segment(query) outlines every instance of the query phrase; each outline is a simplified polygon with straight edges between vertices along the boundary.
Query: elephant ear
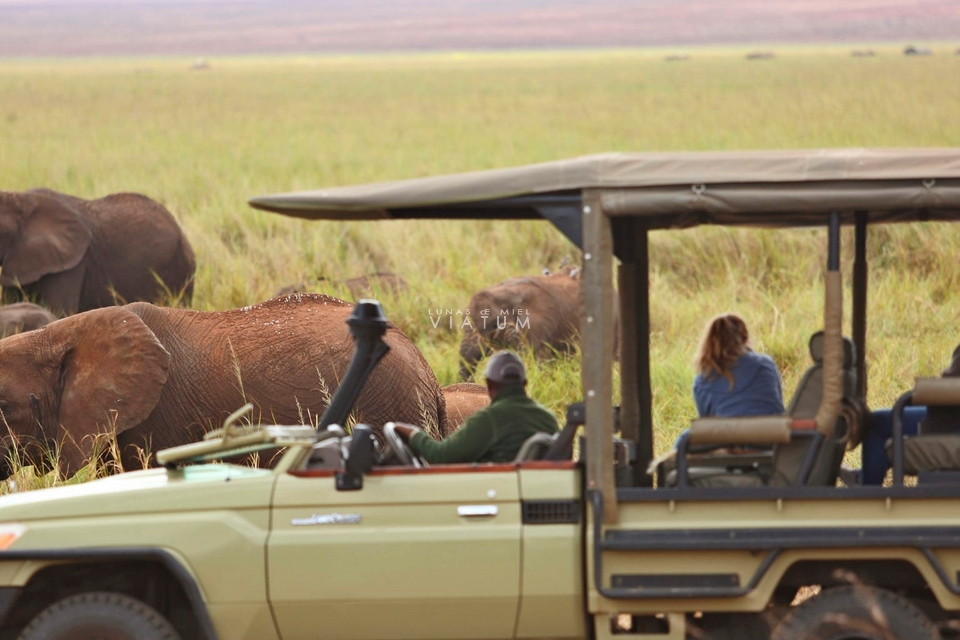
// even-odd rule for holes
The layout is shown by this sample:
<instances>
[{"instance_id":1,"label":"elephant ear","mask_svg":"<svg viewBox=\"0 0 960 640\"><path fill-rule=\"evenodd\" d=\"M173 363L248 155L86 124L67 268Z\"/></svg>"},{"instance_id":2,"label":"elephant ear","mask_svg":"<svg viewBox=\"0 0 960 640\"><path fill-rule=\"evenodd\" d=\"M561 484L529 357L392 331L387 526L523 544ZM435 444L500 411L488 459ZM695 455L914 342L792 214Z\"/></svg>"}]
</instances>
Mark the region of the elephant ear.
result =
<instances>
[{"instance_id":1,"label":"elephant ear","mask_svg":"<svg viewBox=\"0 0 960 640\"><path fill-rule=\"evenodd\" d=\"M20 194L17 199L22 215L20 232L7 249L2 261L0 272L0 286L28 285L35 282L45 275L66 271L80 263L91 243L91 234L83 221L79 205L81 201L60 196L52 192L42 191Z\"/></svg>"},{"instance_id":2,"label":"elephant ear","mask_svg":"<svg viewBox=\"0 0 960 640\"><path fill-rule=\"evenodd\" d=\"M137 425L147 418L156 406L167 379L171 356L139 316L122 307L109 307L85 312L50 324L45 328L53 344L62 348L59 420L65 432L64 437L88 457L90 444L86 442L97 433L121 432ZM64 452L76 451L69 442L64 442Z\"/></svg>"}]
</instances>

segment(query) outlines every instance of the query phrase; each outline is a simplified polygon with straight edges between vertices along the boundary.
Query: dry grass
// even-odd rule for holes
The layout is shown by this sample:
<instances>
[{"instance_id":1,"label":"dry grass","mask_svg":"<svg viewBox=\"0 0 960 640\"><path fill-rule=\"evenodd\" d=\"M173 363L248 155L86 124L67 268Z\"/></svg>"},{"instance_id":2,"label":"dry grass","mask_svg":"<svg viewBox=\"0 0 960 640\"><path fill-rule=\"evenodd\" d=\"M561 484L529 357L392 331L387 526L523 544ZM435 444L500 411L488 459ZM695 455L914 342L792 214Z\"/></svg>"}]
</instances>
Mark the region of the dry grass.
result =
<instances>
[{"instance_id":1,"label":"dry grass","mask_svg":"<svg viewBox=\"0 0 960 640\"><path fill-rule=\"evenodd\" d=\"M335 280L378 271L399 273L411 284L408 293L382 296L386 313L417 342L443 385L457 381L459 331L431 325L430 310L465 308L471 292L511 276L540 273L576 251L545 223L450 222L311 223L253 211L245 199L258 194L523 164L603 151L787 148L843 146L960 146L960 84L942 81L957 74L954 56L904 58L897 48L874 47L876 58L851 58L847 48L789 49L764 64L746 62L740 50L704 49L682 64L664 64L660 51L212 59L208 72L190 72L189 60L158 58L79 60L0 60L0 189L43 186L90 198L118 191L139 191L165 202L183 224L196 251L199 265L193 308L206 310L234 308L266 299L282 286L319 276ZM652 234L651 316L655 423L659 451L668 446L693 415L691 358L704 320L722 310L740 311L750 325L757 346L780 363L787 398L809 361L805 342L821 324L822 232L703 229ZM939 373L960 336L953 325L960 303L959 232L949 224L877 227L870 237L869 405L887 406L919 376ZM565 405L580 398L578 355L532 366L530 392L562 417ZM846 233L844 270L849 277L852 237Z\"/></svg>"}]
</instances>

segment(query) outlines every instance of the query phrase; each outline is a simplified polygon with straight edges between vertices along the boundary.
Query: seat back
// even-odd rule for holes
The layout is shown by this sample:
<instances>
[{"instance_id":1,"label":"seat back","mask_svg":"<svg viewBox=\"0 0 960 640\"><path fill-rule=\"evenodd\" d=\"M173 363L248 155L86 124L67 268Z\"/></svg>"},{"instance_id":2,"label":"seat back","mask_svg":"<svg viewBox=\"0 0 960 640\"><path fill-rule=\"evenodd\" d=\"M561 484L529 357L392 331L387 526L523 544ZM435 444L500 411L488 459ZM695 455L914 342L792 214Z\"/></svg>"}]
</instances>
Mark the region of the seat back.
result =
<instances>
[{"instance_id":1,"label":"seat back","mask_svg":"<svg viewBox=\"0 0 960 640\"><path fill-rule=\"evenodd\" d=\"M803 375L786 409L786 413L794 418L802 419L813 418L818 410L822 397L823 369L823 344L824 336L822 330L813 334L808 343L809 352L813 363ZM843 396L852 398L856 392L856 370L855 365L856 359L855 346L850 338L844 337L843 386Z\"/></svg>"},{"instance_id":2,"label":"seat back","mask_svg":"<svg viewBox=\"0 0 960 640\"><path fill-rule=\"evenodd\" d=\"M843 337L843 351L844 355L842 376L844 404L837 419L837 423L829 436L821 440L808 476L804 484L834 486L848 441L855 424L860 420L858 405L853 401L856 391L857 382L855 345L849 338ZM823 331L818 331L811 336L808 345L813 364L803 375L787 408L787 414L796 419L811 419L815 417L822 399L823 383ZM812 444L812 438L798 438L788 444L777 447L773 484L786 485L796 484L806 461Z\"/></svg>"},{"instance_id":3,"label":"seat back","mask_svg":"<svg viewBox=\"0 0 960 640\"><path fill-rule=\"evenodd\" d=\"M525 440L513 462L520 462L532 460L540 460L556 440L557 434L540 433L536 433Z\"/></svg>"},{"instance_id":4,"label":"seat back","mask_svg":"<svg viewBox=\"0 0 960 640\"><path fill-rule=\"evenodd\" d=\"M901 396L894 406L893 415L894 424L892 437L886 444L888 458L894 469L894 484L900 484L903 475L916 475L918 483L960 483L960 434L950 421L951 413L960 412L960 378L952 375L945 375L939 378L917 378L913 390ZM944 419L933 433L925 433L922 425L919 434L903 437L903 410L910 405L927 407L927 420L933 412L939 410L943 412L936 420ZM897 435L901 438L900 455L902 459L897 461ZM953 355L957 359L959 348ZM937 432L941 429L950 429L945 432Z\"/></svg>"},{"instance_id":5,"label":"seat back","mask_svg":"<svg viewBox=\"0 0 960 640\"><path fill-rule=\"evenodd\" d=\"M585 407L583 402L570 404L567 408L565 424L543 456L543 460L555 461L560 460L571 460L573 456L573 442L578 429L585 422ZM616 411L615 416L620 413Z\"/></svg>"}]
</instances>

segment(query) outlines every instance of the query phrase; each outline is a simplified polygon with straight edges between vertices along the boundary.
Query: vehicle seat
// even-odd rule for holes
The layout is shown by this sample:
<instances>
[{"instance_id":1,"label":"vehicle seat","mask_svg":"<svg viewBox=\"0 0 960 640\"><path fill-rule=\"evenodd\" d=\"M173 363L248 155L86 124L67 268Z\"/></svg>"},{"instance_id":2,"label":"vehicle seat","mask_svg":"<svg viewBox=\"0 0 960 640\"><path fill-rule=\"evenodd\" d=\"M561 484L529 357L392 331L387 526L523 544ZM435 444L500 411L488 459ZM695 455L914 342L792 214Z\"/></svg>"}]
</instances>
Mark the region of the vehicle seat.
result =
<instances>
[{"instance_id":1,"label":"vehicle seat","mask_svg":"<svg viewBox=\"0 0 960 640\"><path fill-rule=\"evenodd\" d=\"M856 349L851 339L844 336L842 375L843 385L843 402L840 415L830 437L821 443L819 452L805 484L834 486L847 445L859 433L861 426L866 423L866 406L854 400L857 390ZM811 419L815 417L822 398L823 372L823 330L812 334L808 344L810 355L814 363L803 375L787 408L787 414L793 419ZM810 443L805 439L777 447L777 484L792 484L803 465Z\"/></svg>"},{"instance_id":2,"label":"vehicle seat","mask_svg":"<svg viewBox=\"0 0 960 640\"><path fill-rule=\"evenodd\" d=\"M688 472L689 485L697 487L764 486L787 486L801 483L801 472L805 472L806 478L802 484L834 486L846 446L851 436L865 420L865 407L853 399L856 392L855 346L849 338L844 337L843 386L843 405L835 427L828 438L818 438L816 432L796 432L783 441L768 447L761 444L758 449L745 451L743 447L734 448L735 453L725 450L719 454L707 454L709 461L701 464L701 460L691 460ZM823 331L818 331L811 336L808 345L813 364L803 375L787 408L787 417L791 419L811 419L815 416L822 397L823 365ZM779 430L783 428L774 416L747 420L762 425L766 420L773 429ZM676 472L670 472L666 479L667 486L676 486Z\"/></svg>"},{"instance_id":3,"label":"vehicle seat","mask_svg":"<svg viewBox=\"0 0 960 640\"><path fill-rule=\"evenodd\" d=\"M307 468L312 470L317 469L331 469L336 470L342 468L345 456L343 446L340 439L327 439L313 445Z\"/></svg>"},{"instance_id":4,"label":"vehicle seat","mask_svg":"<svg viewBox=\"0 0 960 640\"><path fill-rule=\"evenodd\" d=\"M917 475L930 472L947 471L960 471L960 435L942 434L909 436L904 439L904 472L911 475Z\"/></svg>"},{"instance_id":5,"label":"vehicle seat","mask_svg":"<svg viewBox=\"0 0 960 640\"><path fill-rule=\"evenodd\" d=\"M918 482L960 482L960 423L957 433L922 434L902 438L902 462L900 474L897 471L896 453L892 438L887 444L887 455L894 467L895 483L898 476L904 474L917 476ZM902 412L906 405L946 407L960 407L960 378L954 377L918 378L913 389L898 400L894 408L894 434L902 433Z\"/></svg>"},{"instance_id":6,"label":"vehicle seat","mask_svg":"<svg viewBox=\"0 0 960 640\"><path fill-rule=\"evenodd\" d=\"M818 410L822 396L823 366L823 330L813 333L807 345L813 363L802 376L794 393L786 408L786 414L798 419L813 418ZM849 338L844 337L843 385L843 396L853 398L856 392L855 346Z\"/></svg>"},{"instance_id":7,"label":"vehicle seat","mask_svg":"<svg viewBox=\"0 0 960 640\"><path fill-rule=\"evenodd\" d=\"M536 433L525 440L514 460L516 463L533 460L541 460L546 453L556 440L559 433L550 434L546 433Z\"/></svg>"},{"instance_id":8,"label":"vehicle seat","mask_svg":"<svg viewBox=\"0 0 960 640\"><path fill-rule=\"evenodd\" d=\"M585 423L585 407L582 401L568 405L566 412L566 418L564 426L556 436L553 443L542 457L543 460L554 461L569 460L573 459L574 439L578 430ZM619 411L615 407L615 421L618 420Z\"/></svg>"}]
</instances>

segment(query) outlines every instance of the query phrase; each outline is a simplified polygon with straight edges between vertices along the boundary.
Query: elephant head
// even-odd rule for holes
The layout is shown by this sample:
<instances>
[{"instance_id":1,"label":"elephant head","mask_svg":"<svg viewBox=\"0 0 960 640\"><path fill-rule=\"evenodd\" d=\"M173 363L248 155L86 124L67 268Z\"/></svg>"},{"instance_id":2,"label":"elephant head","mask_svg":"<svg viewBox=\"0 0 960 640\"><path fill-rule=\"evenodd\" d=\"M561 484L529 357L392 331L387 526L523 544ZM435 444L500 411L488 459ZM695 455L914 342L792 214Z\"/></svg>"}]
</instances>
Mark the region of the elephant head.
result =
<instances>
[{"instance_id":1,"label":"elephant head","mask_svg":"<svg viewBox=\"0 0 960 640\"><path fill-rule=\"evenodd\" d=\"M16 287L35 283L43 276L63 272L75 267L81 262L91 243L91 234L83 220L75 199L44 189L38 189L21 193L13 192L0 192L0 287Z\"/></svg>"},{"instance_id":2,"label":"elephant head","mask_svg":"<svg viewBox=\"0 0 960 640\"><path fill-rule=\"evenodd\" d=\"M96 434L121 432L138 424L150 414L157 402L167 378L170 355L140 318L126 309L117 307L94 310L56 321L39 330L13 336L0 341L0 416L7 446L17 444L36 461L36 451L52 442L58 447L60 469L67 477L76 472L93 455Z\"/></svg>"}]
</instances>

